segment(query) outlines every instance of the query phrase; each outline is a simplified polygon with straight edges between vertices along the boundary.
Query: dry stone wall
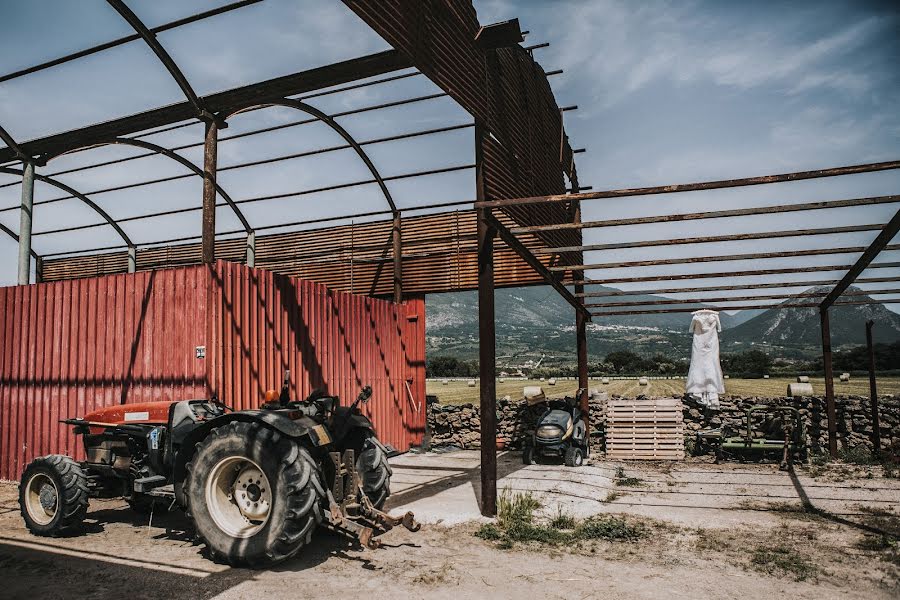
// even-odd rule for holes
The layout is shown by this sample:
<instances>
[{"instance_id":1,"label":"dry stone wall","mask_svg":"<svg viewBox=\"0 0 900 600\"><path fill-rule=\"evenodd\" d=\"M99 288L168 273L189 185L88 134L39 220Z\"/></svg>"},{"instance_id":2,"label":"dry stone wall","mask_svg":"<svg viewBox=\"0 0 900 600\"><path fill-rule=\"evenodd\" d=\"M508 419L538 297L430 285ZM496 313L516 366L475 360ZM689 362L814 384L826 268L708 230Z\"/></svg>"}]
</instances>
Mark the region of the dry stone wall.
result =
<instances>
[{"instance_id":1,"label":"dry stone wall","mask_svg":"<svg viewBox=\"0 0 900 600\"><path fill-rule=\"evenodd\" d=\"M744 411L754 405L792 406L798 409L804 421L810 451L814 453L823 452L827 449L827 417L824 397L819 396L799 398L725 396L720 399L721 411L710 411L684 404L684 428L687 448L692 449L696 431L710 428L723 427L728 436L741 431L745 424ZM480 448L480 419L479 408L473 404L445 405L434 403L429 405L428 422L432 446L453 446L466 449ZM839 445L843 449L871 449L872 425L869 398L865 396L840 396L835 399ZM545 409L545 405L528 406L524 400L512 400L505 398L498 401L498 445L508 448L520 448L524 440L532 434L537 420ZM882 447L900 449L900 396L883 396L879 398ZM591 399L592 431L592 446L602 450L604 436L603 421L605 402L598 396Z\"/></svg>"}]
</instances>

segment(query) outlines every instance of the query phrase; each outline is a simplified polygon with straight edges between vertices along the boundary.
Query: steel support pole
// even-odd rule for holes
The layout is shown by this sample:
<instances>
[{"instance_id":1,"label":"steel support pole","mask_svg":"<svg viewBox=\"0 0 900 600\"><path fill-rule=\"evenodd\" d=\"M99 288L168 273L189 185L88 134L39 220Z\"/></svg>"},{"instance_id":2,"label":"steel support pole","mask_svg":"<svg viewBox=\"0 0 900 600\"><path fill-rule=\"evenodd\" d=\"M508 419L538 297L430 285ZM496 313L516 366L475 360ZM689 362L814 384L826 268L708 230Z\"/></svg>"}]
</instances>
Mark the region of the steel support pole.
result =
<instances>
[{"instance_id":1,"label":"steel support pole","mask_svg":"<svg viewBox=\"0 0 900 600\"><path fill-rule=\"evenodd\" d=\"M255 268L256 243L256 231L252 231L247 234L246 249L246 264L248 267Z\"/></svg>"},{"instance_id":2,"label":"steel support pole","mask_svg":"<svg viewBox=\"0 0 900 600\"><path fill-rule=\"evenodd\" d=\"M30 284L32 230L34 194L34 172L35 166L33 162L25 161L23 167L23 172L21 198L20 213L18 270L18 285L26 285Z\"/></svg>"},{"instance_id":3,"label":"steel support pole","mask_svg":"<svg viewBox=\"0 0 900 600\"><path fill-rule=\"evenodd\" d=\"M218 125L213 119L205 122L205 126L203 186L202 221L202 263L211 265L215 260L215 231L216 209L216 193L217 145Z\"/></svg>"},{"instance_id":4,"label":"steel support pole","mask_svg":"<svg viewBox=\"0 0 900 600\"><path fill-rule=\"evenodd\" d=\"M127 273L136 273L136 246L129 246L127 250Z\"/></svg>"},{"instance_id":5,"label":"steel support pole","mask_svg":"<svg viewBox=\"0 0 900 600\"><path fill-rule=\"evenodd\" d=\"M488 219L490 213L486 210L479 210L477 224L479 345L480 405L481 463L481 513L491 518L497 514L496 409L496 348L493 244L496 232ZM484 129L480 122L476 121L475 137L476 151L476 193L479 198L485 198L485 187L483 167L483 143Z\"/></svg>"},{"instance_id":6,"label":"steel support pole","mask_svg":"<svg viewBox=\"0 0 900 600\"><path fill-rule=\"evenodd\" d=\"M35 283L43 283L43 258L38 255L35 259Z\"/></svg>"},{"instance_id":7,"label":"steel support pole","mask_svg":"<svg viewBox=\"0 0 900 600\"><path fill-rule=\"evenodd\" d=\"M584 416L586 428L585 436L587 452L590 453L590 397L588 371L587 329L587 319L584 311L576 310L576 347L578 386L581 391L579 399L581 412ZM574 286L575 294L583 304L583 297L578 294L584 294L584 271L573 271ZM573 163L570 178L573 192L578 193L580 189L576 170ZM581 223L581 209L580 202L574 201L573 222ZM579 262L583 261L583 256L580 252L578 256Z\"/></svg>"},{"instance_id":8,"label":"steel support pole","mask_svg":"<svg viewBox=\"0 0 900 600\"><path fill-rule=\"evenodd\" d=\"M829 312L827 308L820 310L820 321L822 341L823 359L825 383L825 393L828 427L828 439L829 453L832 458L837 458L837 440L836 415L832 361L832 356Z\"/></svg>"},{"instance_id":9,"label":"steel support pole","mask_svg":"<svg viewBox=\"0 0 900 600\"><path fill-rule=\"evenodd\" d=\"M393 277L394 303L401 303L403 300L402 267L402 229L401 231L402 220L400 212L395 212L393 216L392 235Z\"/></svg>"},{"instance_id":10,"label":"steel support pole","mask_svg":"<svg viewBox=\"0 0 900 600\"><path fill-rule=\"evenodd\" d=\"M875 356L873 340L873 331L874 321L868 320L866 323L866 333L868 360L871 411L872 423L872 433L873 453L877 458L880 454L881 448L881 436L875 365Z\"/></svg>"}]
</instances>

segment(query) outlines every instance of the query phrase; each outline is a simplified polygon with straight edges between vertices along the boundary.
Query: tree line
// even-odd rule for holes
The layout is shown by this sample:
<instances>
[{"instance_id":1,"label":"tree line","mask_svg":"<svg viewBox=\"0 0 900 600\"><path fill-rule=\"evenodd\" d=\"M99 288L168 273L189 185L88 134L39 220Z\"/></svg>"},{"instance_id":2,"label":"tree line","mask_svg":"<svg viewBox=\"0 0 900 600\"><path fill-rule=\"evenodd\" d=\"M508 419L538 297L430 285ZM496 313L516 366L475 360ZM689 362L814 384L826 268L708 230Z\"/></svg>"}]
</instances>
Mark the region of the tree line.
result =
<instances>
[{"instance_id":1,"label":"tree line","mask_svg":"<svg viewBox=\"0 0 900 600\"><path fill-rule=\"evenodd\" d=\"M589 375L593 377L621 375L687 376L690 360L673 358L660 354L645 356L626 350L609 352L602 360L589 365ZM824 371L822 356L812 361L787 363L773 360L772 356L758 348L735 353L723 353L720 357L723 372L737 378L759 378L767 374L820 374ZM428 377L477 377L479 373L478 360L465 360L450 356L436 356L427 358L426 371ZM834 371L860 372L868 370L868 355L866 346L860 346L847 350L833 353L832 359ZM884 374L900 370L900 341L889 344L875 344L876 370ZM577 375L575 365L567 365L541 367L526 373L532 377L569 377Z\"/></svg>"}]
</instances>

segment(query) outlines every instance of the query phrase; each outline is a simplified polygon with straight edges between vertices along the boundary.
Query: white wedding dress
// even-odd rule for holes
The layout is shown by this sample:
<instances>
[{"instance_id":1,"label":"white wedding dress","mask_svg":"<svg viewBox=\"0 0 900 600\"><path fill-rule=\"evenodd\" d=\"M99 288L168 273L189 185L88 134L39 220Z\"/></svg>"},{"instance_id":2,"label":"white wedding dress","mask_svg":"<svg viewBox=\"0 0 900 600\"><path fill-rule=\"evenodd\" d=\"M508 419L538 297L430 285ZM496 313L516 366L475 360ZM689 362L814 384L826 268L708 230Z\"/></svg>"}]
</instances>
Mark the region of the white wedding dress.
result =
<instances>
[{"instance_id":1,"label":"white wedding dress","mask_svg":"<svg viewBox=\"0 0 900 600\"><path fill-rule=\"evenodd\" d=\"M689 331L693 332L693 340L691 360L686 387L687 394L698 395L703 403L712 408L718 408L719 402L718 396L725 393L724 381L719 358L719 345L718 334L721 330L721 325L717 311L704 309L694 312Z\"/></svg>"}]
</instances>

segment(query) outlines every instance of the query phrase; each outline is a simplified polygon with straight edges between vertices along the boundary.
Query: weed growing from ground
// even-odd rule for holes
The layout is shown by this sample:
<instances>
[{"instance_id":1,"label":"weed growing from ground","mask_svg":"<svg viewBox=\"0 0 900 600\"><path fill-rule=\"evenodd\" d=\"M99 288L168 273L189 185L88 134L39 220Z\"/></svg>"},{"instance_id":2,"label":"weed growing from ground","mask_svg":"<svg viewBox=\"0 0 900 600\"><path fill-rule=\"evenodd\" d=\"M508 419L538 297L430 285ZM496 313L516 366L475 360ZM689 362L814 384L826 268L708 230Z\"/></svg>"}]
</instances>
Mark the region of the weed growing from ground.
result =
<instances>
[{"instance_id":1,"label":"weed growing from ground","mask_svg":"<svg viewBox=\"0 0 900 600\"><path fill-rule=\"evenodd\" d=\"M635 541L647 535L647 529L642 523L632 523L620 517L612 515L597 515L580 521L558 509L557 515L546 524L535 522L534 511L541 506L530 492L513 494L505 490L498 501L498 518L496 523L488 523L481 526L474 535L479 538L497 543L497 547L504 549L512 548L515 543L533 543L550 546L575 545L585 541L601 540L614 541Z\"/></svg>"},{"instance_id":2,"label":"weed growing from ground","mask_svg":"<svg viewBox=\"0 0 900 600\"><path fill-rule=\"evenodd\" d=\"M562 507L558 505L557 510L557 514L550 520L549 526L555 529L566 530L574 529L576 525L576 519L572 516L563 512Z\"/></svg>"},{"instance_id":3,"label":"weed growing from ground","mask_svg":"<svg viewBox=\"0 0 900 600\"><path fill-rule=\"evenodd\" d=\"M792 575L797 582L815 578L818 571L816 566L802 554L785 546L772 546L755 549L751 558L751 565L757 570L772 575Z\"/></svg>"},{"instance_id":4,"label":"weed growing from ground","mask_svg":"<svg viewBox=\"0 0 900 600\"><path fill-rule=\"evenodd\" d=\"M623 467L619 466L616 470L615 485L623 487L639 487L643 485L643 480L639 478L627 476Z\"/></svg>"}]
</instances>

